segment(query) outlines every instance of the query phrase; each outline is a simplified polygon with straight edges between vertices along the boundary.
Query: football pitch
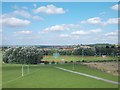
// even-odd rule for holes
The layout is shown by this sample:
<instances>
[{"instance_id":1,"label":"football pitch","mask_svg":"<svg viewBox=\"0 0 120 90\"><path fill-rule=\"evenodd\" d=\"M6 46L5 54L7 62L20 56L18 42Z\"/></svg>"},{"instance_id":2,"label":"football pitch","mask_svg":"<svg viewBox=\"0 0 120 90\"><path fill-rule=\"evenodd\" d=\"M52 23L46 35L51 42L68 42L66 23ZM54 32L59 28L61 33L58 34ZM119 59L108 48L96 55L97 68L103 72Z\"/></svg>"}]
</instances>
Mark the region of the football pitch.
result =
<instances>
[{"instance_id":1,"label":"football pitch","mask_svg":"<svg viewBox=\"0 0 120 90\"><path fill-rule=\"evenodd\" d=\"M2 87L5 88L118 88L118 84L116 84L104 81L105 80L100 80L87 76L74 73L73 72L75 72L81 73L93 76L99 77L104 79L109 80L113 82L117 82L119 77L108 74L104 72L98 71L100 70L92 69L91 68L78 64L80 65L74 65L74 70L73 68L73 64L65 64L47 65L30 65L29 68L29 73L27 66L24 66L24 76L21 75L21 69L22 65L18 64L3 64L2 69L3 70L2 77ZM67 69L65 70L61 70L63 69ZM71 70L69 71L71 72L67 71L67 70ZM61 68L63 68L62 69L58 69ZM57 68L58 67L60 68Z\"/></svg>"},{"instance_id":2,"label":"football pitch","mask_svg":"<svg viewBox=\"0 0 120 90\"><path fill-rule=\"evenodd\" d=\"M108 56L104 57L100 56L82 56L84 57L80 56L71 55L69 56L65 55L61 55L60 57L55 58L52 56L48 55L44 57L43 60L51 61L55 60L53 61L58 61L62 60L70 62L68 61L83 61L81 60L90 61L99 61L97 60L101 61L106 60L106 61L113 60L117 60L117 57Z\"/></svg>"}]
</instances>

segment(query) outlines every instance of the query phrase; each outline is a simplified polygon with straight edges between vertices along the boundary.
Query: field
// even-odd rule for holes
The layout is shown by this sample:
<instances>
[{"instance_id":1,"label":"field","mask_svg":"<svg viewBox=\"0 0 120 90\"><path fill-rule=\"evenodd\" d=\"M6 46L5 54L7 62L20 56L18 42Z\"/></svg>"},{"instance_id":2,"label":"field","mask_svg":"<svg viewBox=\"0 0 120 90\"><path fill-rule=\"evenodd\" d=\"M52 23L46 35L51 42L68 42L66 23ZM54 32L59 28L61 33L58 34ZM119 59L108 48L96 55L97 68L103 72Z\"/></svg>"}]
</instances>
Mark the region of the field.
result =
<instances>
[{"instance_id":1,"label":"field","mask_svg":"<svg viewBox=\"0 0 120 90\"><path fill-rule=\"evenodd\" d=\"M103 57L95 56L97 57L93 56L84 56L82 59L82 56L61 56L57 58L55 58L52 56L46 56L42 59L44 60L51 61L62 61L60 60L69 61L83 61L81 60L91 61L104 60L113 60L118 59L116 57L112 57L108 56L104 58Z\"/></svg>"},{"instance_id":2,"label":"field","mask_svg":"<svg viewBox=\"0 0 120 90\"><path fill-rule=\"evenodd\" d=\"M24 76L21 76L21 65L13 64L3 64L3 83L3 88L37 88L116 88L119 86L116 84L114 84L107 82L95 79L85 76L80 75L73 73L61 70L57 68L56 67L56 66L59 67L74 71L79 72L95 76L110 80L115 81L117 82L118 78L117 77L110 74L105 73L95 69L92 69L82 65L74 65L74 70L73 69L73 65L71 64L65 64L47 65L30 65L30 71L28 74L27 70L27 66L24 67Z\"/></svg>"},{"instance_id":3,"label":"field","mask_svg":"<svg viewBox=\"0 0 120 90\"><path fill-rule=\"evenodd\" d=\"M24 76L22 76L22 65L18 64L2 64L2 87L5 88L118 88L118 86L119 85L108 82L103 81L105 80L99 80L89 77L81 75L66 71L62 70L56 67L60 67L65 69L70 70L77 72L83 73L85 74L94 76L109 80L116 82L118 81L118 77L92 68L90 68L86 66L78 64L60 64L44 65L40 64L36 65L31 65L29 66L30 68L28 73L28 66L24 66ZM56 60L60 61L58 60L64 59L65 61L69 61L73 60L74 61L81 60L81 57L79 56L60 56L60 57L56 59L51 56L48 56L43 59L45 60L51 60L49 61ZM108 60L113 59L112 57L108 57L103 59L104 58L98 57L85 57L86 60L106 60L104 59Z\"/></svg>"},{"instance_id":4,"label":"field","mask_svg":"<svg viewBox=\"0 0 120 90\"><path fill-rule=\"evenodd\" d=\"M2 51L0 51L0 65L2 62Z\"/></svg>"},{"instance_id":5,"label":"field","mask_svg":"<svg viewBox=\"0 0 120 90\"><path fill-rule=\"evenodd\" d=\"M2 86L2 84L1 86L2 82L2 51L0 51L0 90Z\"/></svg>"},{"instance_id":6,"label":"field","mask_svg":"<svg viewBox=\"0 0 120 90\"><path fill-rule=\"evenodd\" d=\"M90 63L84 63L82 64L89 66L87 67L96 68L97 69L111 74L117 76L120 76L120 75L119 75L120 71L118 67L118 66L120 63L118 62L92 62Z\"/></svg>"}]
</instances>

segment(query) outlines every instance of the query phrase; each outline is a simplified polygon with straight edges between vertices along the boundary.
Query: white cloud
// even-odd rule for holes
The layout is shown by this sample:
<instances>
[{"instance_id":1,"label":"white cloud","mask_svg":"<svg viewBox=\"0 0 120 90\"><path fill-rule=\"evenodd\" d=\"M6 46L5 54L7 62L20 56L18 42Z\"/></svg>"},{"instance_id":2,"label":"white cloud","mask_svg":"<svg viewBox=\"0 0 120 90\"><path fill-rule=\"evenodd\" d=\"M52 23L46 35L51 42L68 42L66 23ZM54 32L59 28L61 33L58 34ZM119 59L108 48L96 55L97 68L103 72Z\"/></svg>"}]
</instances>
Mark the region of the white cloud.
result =
<instances>
[{"instance_id":1,"label":"white cloud","mask_svg":"<svg viewBox=\"0 0 120 90\"><path fill-rule=\"evenodd\" d=\"M31 17L30 13L24 10L17 10L13 12L13 14L21 16L26 18L30 18Z\"/></svg>"},{"instance_id":2,"label":"white cloud","mask_svg":"<svg viewBox=\"0 0 120 90\"><path fill-rule=\"evenodd\" d=\"M118 10L118 7L120 10L120 8L119 4L117 4L113 6L112 7L113 10Z\"/></svg>"},{"instance_id":3,"label":"white cloud","mask_svg":"<svg viewBox=\"0 0 120 90\"><path fill-rule=\"evenodd\" d=\"M87 30L88 31L84 30L74 31L70 33L64 34L60 34L59 37L61 38L74 39L84 39L89 36L95 36L92 34L96 34L96 36L98 32L99 34L102 30L98 28L99 29L95 29ZM84 36L84 37L83 38L83 36Z\"/></svg>"},{"instance_id":4,"label":"white cloud","mask_svg":"<svg viewBox=\"0 0 120 90\"><path fill-rule=\"evenodd\" d=\"M92 34L96 33L94 34L101 32L102 30L98 28L99 29L94 29L87 31L81 30L72 32L71 34L76 35L83 35Z\"/></svg>"},{"instance_id":5,"label":"white cloud","mask_svg":"<svg viewBox=\"0 0 120 90\"><path fill-rule=\"evenodd\" d=\"M98 29L96 29L90 30L90 33L98 33L102 31L99 27Z\"/></svg>"},{"instance_id":6,"label":"white cloud","mask_svg":"<svg viewBox=\"0 0 120 90\"><path fill-rule=\"evenodd\" d=\"M26 6L21 6L21 7L17 5L13 5L12 8L16 10L21 10L22 9L27 10L30 9Z\"/></svg>"},{"instance_id":7,"label":"white cloud","mask_svg":"<svg viewBox=\"0 0 120 90\"><path fill-rule=\"evenodd\" d=\"M24 31L14 32L16 34L32 34L32 31L28 30L22 30Z\"/></svg>"},{"instance_id":8,"label":"white cloud","mask_svg":"<svg viewBox=\"0 0 120 90\"><path fill-rule=\"evenodd\" d=\"M120 21L120 18L111 18L107 20L106 23L107 24L118 24L118 21Z\"/></svg>"},{"instance_id":9,"label":"white cloud","mask_svg":"<svg viewBox=\"0 0 120 90\"><path fill-rule=\"evenodd\" d=\"M94 24L100 24L101 22L101 18L99 17L93 17L95 18L91 18L85 21L81 21L81 23L85 23Z\"/></svg>"},{"instance_id":10,"label":"white cloud","mask_svg":"<svg viewBox=\"0 0 120 90\"><path fill-rule=\"evenodd\" d=\"M34 10L35 13L39 13L52 14L64 14L66 12L63 8L59 8L53 5L48 5L46 6L42 6Z\"/></svg>"},{"instance_id":11,"label":"white cloud","mask_svg":"<svg viewBox=\"0 0 120 90\"><path fill-rule=\"evenodd\" d=\"M59 36L65 38L70 36L67 34L59 34L61 35Z\"/></svg>"},{"instance_id":12,"label":"white cloud","mask_svg":"<svg viewBox=\"0 0 120 90\"><path fill-rule=\"evenodd\" d=\"M17 17L30 19L37 20L43 20L45 19L37 15L33 15L27 11L25 10L16 10L14 11L9 13L5 13L2 15L0 15L1 18L6 18Z\"/></svg>"},{"instance_id":13,"label":"white cloud","mask_svg":"<svg viewBox=\"0 0 120 90\"><path fill-rule=\"evenodd\" d=\"M44 20L42 17L38 16L32 16L32 19L37 20Z\"/></svg>"},{"instance_id":14,"label":"white cloud","mask_svg":"<svg viewBox=\"0 0 120 90\"><path fill-rule=\"evenodd\" d=\"M71 34L60 34L59 37L63 39L63 38L72 39L80 39L80 36Z\"/></svg>"},{"instance_id":15,"label":"white cloud","mask_svg":"<svg viewBox=\"0 0 120 90\"><path fill-rule=\"evenodd\" d=\"M81 30L79 31L75 31L70 34L77 35L83 35L90 34L88 32Z\"/></svg>"},{"instance_id":16,"label":"white cloud","mask_svg":"<svg viewBox=\"0 0 120 90\"><path fill-rule=\"evenodd\" d=\"M45 20L43 18L37 15L33 15L28 12L29 11L21 10L15 10L15 11L11 13L11 17L12 16L23 16L21 17L31 19L38 20ZM6 15L8 16L7 13ZM10 15L10 14L9 14L9 15Z\"/></svg>"},{"instance_id":17,"label":"white cloud","mask_svg":"<svg viewBox=\"0 0 120 90\"><path fill-rule=\"evenodd\" d=\"M59 31L70 30L73 26L74 28L78 26L79 25L69 24L63 24L59 25L55 25L50 27L48 27L39 32L40 33L53 32L57 32Z\"/></svg>"},{"instance_id":18,"label":"white cloud","mask_svg":"<svg viewBox=\"0 0 120 90\"><path fill-rule=\"evenodd\" d=\"M21 27L30 25L32 23L30 21L17 18L13 17L10 17L6 18L8 17L3 17L2 20L0 20L3 26L14 27Z\"/></svg>"},{"instance_id":19,"label":"white cloud","mask_svg":"<svg viewBox=\"0 0 120 90\"><path fill-rule=\"evenodd\" d=\"M106 21L101 21L103 20L99 17L94 17L92 18L87 19L89 20L84 20L80 22L83 24L89 24L100 25L104 25L102 26L106 25L113 24L118 24L118 20L120 20L119 18L110 18Z\"/></svg>"},{"instance_id":20,"label":"white cloud","mask_svg":"<svg viewBox=\"0 0 120 90\"><path fill-rule=\"evenodd\" d=\"M118 31L114 31L112 32L106 33L105 36L111 36L109 37L113 36L117 36L118 35Z\"/></svg>"},{"instance_id":21,"label":"white cloud","mask_svg":"<svg viewBox=\"0 0 120 90\"><path fill-rule=\"evenodd\" d=\"M52 26L44 29L45 32L54 31L62 31L66 29L70 29L65 26L67 25L54 25L56 26Z\"/></svg>"},{"instance_id":22,"label":"white cloud","mask_svg":"<svg viewBox=\"0 0 120 90\"><path fill-rule=\"evenodd\" d=\"M37 4L33 4L34 8L38 7L37 6Z\"/></svg>"}]
</instances>

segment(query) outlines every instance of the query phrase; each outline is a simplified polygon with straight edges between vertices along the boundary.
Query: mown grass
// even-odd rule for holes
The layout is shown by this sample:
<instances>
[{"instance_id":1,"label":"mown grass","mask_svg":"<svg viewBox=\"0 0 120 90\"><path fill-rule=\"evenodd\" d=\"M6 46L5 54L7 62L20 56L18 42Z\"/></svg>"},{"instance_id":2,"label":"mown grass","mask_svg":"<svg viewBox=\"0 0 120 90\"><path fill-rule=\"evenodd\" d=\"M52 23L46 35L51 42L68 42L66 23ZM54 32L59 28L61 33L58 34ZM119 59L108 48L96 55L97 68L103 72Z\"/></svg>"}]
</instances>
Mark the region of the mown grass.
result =
<instances>
[{"instance_id":1,"label":"mown grass","mask_svg":"<svg viewBox=\"0 0 120 90\"><path fill-rule=\"evenodd\" d=\"M2 51L0 49L0 66L2 63Z\"/></svg>"},{"instance_id":2,"label":"mown grass","mask_svg":"<svg viewBox=\"0 0 120 90\"><path fill-rule=\"evenodd\" d=\"M99 56L94 57L96 56L84 56L82 59L82 56L65 56L61 55L60 57L55 58L52 56L46 56L42 59L44 60L53 61L58 61L62 60L69 61L80 61L84 60L88 61L92 61L105 60L117 60L117 57L112 57L108 56L104 58Z\"/></svg>"},{"instance_id":3,"label":"mown grass","mask_svg":"<svg viewBox=\"0 0 120 90\"><path fill-rule=\"evenodd\" d=\"M111 74L109 74L107 73L94 68L91 68L87 66L80 64L68 64L64 65L60 64L62 65L57 65L63 68L75 71L88 74L95 76L104 78L109 80L118 81L118 77Z\"/></svg>"},{"instance_id":4,"label":"mown grass","mask_svg":"<svg viewBox=\"0 0 120 90\"><path fill-rule=\"evenodd\" d=\"M72 69L72 64L67 64L49 65L30 65L30 72L31 73L27 74L27 69L25 69L25 74L22 78L21 75L21 65L9 64L4 64L3 67L3 88L117 88L118 86L113 84L107 83L103 81L101 81L87 77L83 76L68 72L64 71L61 70L56 68L56 66L63 67L63 68ZM108 79L112 80L117 81L117 77L105 73L100 71L94 70L85 66L81 66L75 65L75 69L76 71L85 73L97 76ZM16 79L17 77L21 77L20 78Z\"/></svg>"},{"instance_id":5,"label":"mown grass","mask_svg":"<svg viewBox=\"0 0 120 90\"><path fill-rule=\"evenodd\" d=\"M0 49L0 90L2 87L2 51Z\"/></svg>"}]
</instances>

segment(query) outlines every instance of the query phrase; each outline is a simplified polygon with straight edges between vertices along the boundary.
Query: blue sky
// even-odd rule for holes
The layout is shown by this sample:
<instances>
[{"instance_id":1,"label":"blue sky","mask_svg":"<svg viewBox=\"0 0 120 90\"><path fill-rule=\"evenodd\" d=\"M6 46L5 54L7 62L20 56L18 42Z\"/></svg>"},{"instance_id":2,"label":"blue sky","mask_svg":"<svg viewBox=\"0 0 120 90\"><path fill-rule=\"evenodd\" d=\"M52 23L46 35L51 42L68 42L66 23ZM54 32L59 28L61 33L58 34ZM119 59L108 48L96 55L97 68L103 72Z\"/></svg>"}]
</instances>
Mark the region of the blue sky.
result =
<instances>
[{"instance_id":1,"label":"blue sky","mask_svg":"<svg viewBox=\"0 0 120 90\"><path fill-rule=\"evenodd\" d=\"M50 2L23 2L15 3L11 2L13 3L3 3L2 6L2 23L2 30L0 30L1 33L3 33L3 45L58 45L79 44L83 44L104 43L112 43L116 44L117 42L118 30L117 25L118 27L118 15L117 17L118 11L118 7L117 3L113 2L101 2L103 3L97 2L92 2L88 3L78 2L77 3L71 2L58 2L54 3Z\"/></svg>"}]
</instances>

